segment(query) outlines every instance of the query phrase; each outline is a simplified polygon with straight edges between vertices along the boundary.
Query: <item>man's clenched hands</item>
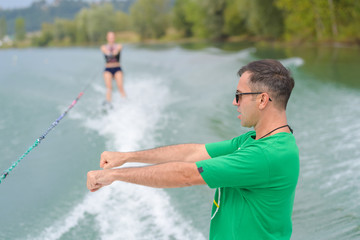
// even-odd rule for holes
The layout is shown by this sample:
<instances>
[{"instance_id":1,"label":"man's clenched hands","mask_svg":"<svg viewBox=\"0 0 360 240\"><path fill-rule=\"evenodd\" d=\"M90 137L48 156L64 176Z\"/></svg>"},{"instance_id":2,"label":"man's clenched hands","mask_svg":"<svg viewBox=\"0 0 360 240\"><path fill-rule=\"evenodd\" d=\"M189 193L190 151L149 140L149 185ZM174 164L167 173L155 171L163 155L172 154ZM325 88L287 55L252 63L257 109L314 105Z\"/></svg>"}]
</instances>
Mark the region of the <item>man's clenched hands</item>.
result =
<instances>
[{"instance_id":1,"label":"man's clenched hands","mask_svg":"<svg viewBox=\"0 0 360 240\"><path fill-rule=\"evenodd\" d=\"M100 167L104 169L109 169L120 166L126 163L125 157L125 153L117 152L104 151L101 155L100 163Z\"/></svg>"},{"instance_id":2,"label":"man's clenched hands","mask_svg":"<svg viewBox=\"0 0 360 240\"><path fill-rule=\"evenodd\" d=\"M125 156L125 154L120 152L116 152L104 151L101 155L100 163L100 167L104 169L104 170L89 171L87 175L87 187L91 192L95 192L102 187L111 184L114 180L112 172L112 168L120 166L126 163Z\"/></svg>"},{"instance_id":3,"label":"man's clenched hands","mask_svg":"<svg viewBox=\"0 0 360 240\"><path fill-rule=\"evenodd\" d=\"M114 181L113 174L110 173L115 170L109 169L105 170L103 170L89 171L87 175L87 188L92 192L94 192L100 189L101 187L109 185Z\"/></svg>"}]
</instances>

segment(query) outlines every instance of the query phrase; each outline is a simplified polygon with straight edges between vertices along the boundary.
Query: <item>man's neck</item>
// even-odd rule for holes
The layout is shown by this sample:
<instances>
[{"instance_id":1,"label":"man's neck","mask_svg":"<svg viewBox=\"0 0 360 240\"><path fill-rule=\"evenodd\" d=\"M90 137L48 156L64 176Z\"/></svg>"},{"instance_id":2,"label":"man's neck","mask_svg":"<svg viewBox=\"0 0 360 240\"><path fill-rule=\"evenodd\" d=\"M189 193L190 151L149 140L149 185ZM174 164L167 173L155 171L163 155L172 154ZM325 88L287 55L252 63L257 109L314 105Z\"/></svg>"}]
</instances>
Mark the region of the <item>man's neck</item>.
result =
<instances>
[{"instance_id":1,"label":"man's neck","mask_svg":"<svg viewBox=\"0 0 360 240\"><path fill-rule=\"evenodd\" d=\"M275 114L268 114L267 116L263 116L258 122L254 128L256 132L256 140L257 140L265 136L267 137L275 134L281 132L286 132L290 133L290 129L288 127L284 127L273 131L275 129L288 124L287 121L286 113L287 112L283 111L282 112L278 112Z\"/></svg>"}]
</instances>

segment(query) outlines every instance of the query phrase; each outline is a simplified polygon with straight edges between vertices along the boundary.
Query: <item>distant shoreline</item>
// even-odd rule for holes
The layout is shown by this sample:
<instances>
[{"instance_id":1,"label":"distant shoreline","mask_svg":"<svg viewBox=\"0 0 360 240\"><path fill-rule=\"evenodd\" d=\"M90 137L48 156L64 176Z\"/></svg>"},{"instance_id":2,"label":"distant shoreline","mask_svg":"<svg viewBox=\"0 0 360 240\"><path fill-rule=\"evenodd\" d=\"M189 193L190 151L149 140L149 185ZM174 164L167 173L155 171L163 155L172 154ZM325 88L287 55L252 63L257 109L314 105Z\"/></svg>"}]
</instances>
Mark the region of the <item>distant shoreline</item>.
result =
<instances>
[{"instance_id":1,"label":"distant shoreline","mask_svg":"<svg viewBox=\"0 0 360 240\"><path fill-rule=\"evenodd\" d=\"M239 37L231 37L225 40L216 41L207 39L188 38L172 39L147 39L142 41L133 39L132 40L126 39L118 38L118 42L125 44L141 44L150 45L173 44L200 44L211 45L233 43L247 43L249 44L279 47L321 47L348 48L346 47L355 48L360 48L360 41L295 41L270 40L253 37ZM67 43L51 44L47 46L36 46L30 43L30 40L18 43L8 44L0 45L0 49L9 49L14 48L18 49L25 48L40 48L83 47L97 47L104 43L95 43L69 44Z\"/></svg>"}]
</instances>

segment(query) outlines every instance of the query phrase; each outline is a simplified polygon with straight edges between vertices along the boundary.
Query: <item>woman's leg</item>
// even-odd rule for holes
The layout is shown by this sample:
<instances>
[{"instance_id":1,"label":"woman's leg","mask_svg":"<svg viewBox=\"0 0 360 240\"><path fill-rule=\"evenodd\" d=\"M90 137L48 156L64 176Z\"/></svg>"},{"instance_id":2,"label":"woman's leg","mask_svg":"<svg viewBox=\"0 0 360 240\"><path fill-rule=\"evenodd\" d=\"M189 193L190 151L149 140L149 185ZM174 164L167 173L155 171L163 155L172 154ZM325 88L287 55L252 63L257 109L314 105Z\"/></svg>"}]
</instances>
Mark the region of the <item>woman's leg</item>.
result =
<instances>
[{"instance_id":1,"label":"woman's leg","mask_svg":"<svg viewBox=\"0 0 360 240\"><path fill-rule=\"evenodd\" d=\"M117 71L115 74L114 78L115 78L117 85L119 91L122 97L126 97L126 95L125 91L123 87L123 75L122 71Z\"/></svg>"},{"instance_id":2,"label":"woman's leg","mask_svg":"<svg viewBox=\"0 0 360 240\"><path fill-rule=\"evenodd\" d=\"M103 74L104 78L105 84L107 90L106 91L106 100L109 102L111 102L112 97L111 93L112 95L112 79L113 77L111 73L107 71L104 71L104 76Z\"/></svg>"}]
</instances>

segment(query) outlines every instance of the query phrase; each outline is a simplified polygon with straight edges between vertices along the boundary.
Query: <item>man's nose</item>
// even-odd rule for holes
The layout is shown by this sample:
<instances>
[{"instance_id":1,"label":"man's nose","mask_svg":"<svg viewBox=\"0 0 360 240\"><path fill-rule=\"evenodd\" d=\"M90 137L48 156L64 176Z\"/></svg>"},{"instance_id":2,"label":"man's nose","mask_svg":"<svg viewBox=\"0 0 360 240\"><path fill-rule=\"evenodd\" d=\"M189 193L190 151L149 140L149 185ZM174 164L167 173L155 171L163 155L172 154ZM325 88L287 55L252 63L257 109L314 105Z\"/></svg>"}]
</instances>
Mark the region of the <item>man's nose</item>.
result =
<instances>
[{"instance_id":1,"label":"man's nose","mask_svg":"<svg viewBox=\"0 0 360 240\"><path fill-rule=\"evenodd\" d=\"M236 102L236 98L234 97L232 104L235 106L238 106L240 104ZM240 102L240 101L239 100L239 102Z\"/></svg>"}]
</instances>

